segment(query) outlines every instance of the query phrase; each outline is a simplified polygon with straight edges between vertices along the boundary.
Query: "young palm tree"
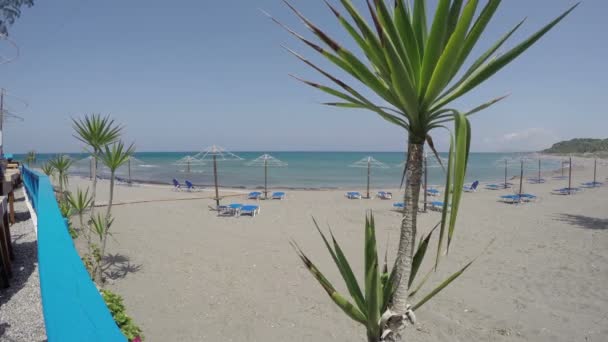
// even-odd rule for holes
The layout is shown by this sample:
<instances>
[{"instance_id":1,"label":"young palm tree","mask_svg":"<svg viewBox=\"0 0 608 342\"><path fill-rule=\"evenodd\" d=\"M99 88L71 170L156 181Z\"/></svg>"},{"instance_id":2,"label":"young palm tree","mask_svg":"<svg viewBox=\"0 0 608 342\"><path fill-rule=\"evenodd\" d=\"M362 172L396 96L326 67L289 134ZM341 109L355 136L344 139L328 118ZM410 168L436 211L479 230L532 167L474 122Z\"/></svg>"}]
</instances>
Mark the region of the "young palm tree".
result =
<instances>
[{"instance_id":1,"label":"young palm tree","mask_svg":"<svg viewBox=\"0 0 608 342\"><path fill-rule=\"evenodd\" d=\"M55 172L55 170L53 166L50 162L47 162L41 166L41 168L42 172L50 178L51 178L54 176Z\"/></svg>"},{"instance_id":2,"label":"young palm tree","mask_svg":"<svg viewBox=\"0 0 608 342\"><path fill-rule=\"evenodd\" d=\"M428 26L426 0L396 0L389 5L383 0L366 1L372 24L356 9L351 0L339 0L348 17L326 1L339 23L355 41L360 53L351 52L305 17L285 0L287 5L321 43L315 43L275 20L290 33L354 79L361 87L377 95L377 99L368 97L366 92L361 92L292 50L286 49L337 86L332 87L294 77L306 84L338 98L339 102L325 103L330 106L370 110L389 122L402 128L407 137L407 157L405 171L405 202L398 250L393 270L395 274L392 281L395 287L385 314L389 317L387 326L382 327L383 333L369 340L398 339L399 332L414 315L407 297L412 291L410 281L415 257L418 207L422 171L423 147L426 142L436 155L430 132L453 121L455 126L450 146L450 156L446 171L446 188L444 202L435 266L439 264L439 257L444 250L448 250L453 236L466 168L470 142L470 125L467 117L488 107L504 98L499 97L466 112L462 112L449 105L477 87L519 56L556 25L579 4L572 7L533 35L505 53L496 54L505 42L524 22L518 23L467 68L463 66L499 7L501 0L488 0L476 17L476 13L480 0L438 0L434 17ZM451 212L448 219L447 210L451 205Z\"/></svg>"},{"instance_id":3,"label":"young palm tree","mask_svg":"<svg viewBox=\"0 0 608 342\"><path fill-rule=\"evenodd\" d=\"M90 238L90 233L85 225L84 220L84 213L91 208L92 199L89 194L89 189L87 188L84 192L79 188L78 188L75 195L71 193L68 193L67 200L71 207L72 215L78 215L80 228L85 237L87 244L87 248L91 249L90 248L91 239Z\"/></svg>"},{"instance_id":4,"label":"young palm tree","mask_svg":"<svg viewBox=\"0 0 608 342\"><path fill-rule=\"evenodd\" d=\"M104 147L104 151L99 156L103 164L110 169L111 174L110 179L110 193L106 216L110 216L113 199L115 176L116 170L128 162L129 158L131 158L135 150L133 144L125 148L123 141L118 141L118 142Z\"/></svg>"},{"instance_id":5,"label":"young palm tree","mask_svg":"<svg viewBox=\"0 0 608 342\"><path fill-rule=\"evenodd\" d=\"M91 155L94 159L93 168L92 201L91 206L93 212L94 210L96 193L97 177L98 159L104 147L115 142L119 139L123 127L116 124L108 116L103 117L99 114L94 114L90 115L85 115L85 119L73 119L73 127L75 131L75 137L89 147Z\"/></svg>"},{"instance_id":6,"label":"young palm tree","mask_svg":"<svg viewBox=\"0 0 608 342\"><path fill-rule=\"evenodd\" d=\"M36 160L36 152L33 150L32 150L28 152L25 158L25 163L30 167L31 167L33 163L35 166Z\"/></svg>"},{"instance_id":7,"label":"young palm tree","mask_svg":"<svg viewBox=\"0 0 608 342\"><path fill-rule=\"evenodd\" d=\"M108 216L103 216L103 214L91 215L91 231L99 240L102 245L101 250L96 243L91 245L93 251L92 255L93 267L93 277L95 281L99 286L103 287L103 272L101 263L105 252L105 242L109 233L110 228L113 222L112 218Z\"/></svg>"},{"instance_id":8,"label":"young palm tree","mask_svg":"<svg viewBox=\"0 0 608 342\"><path fill-rule=\"evenodd\" d=\"M68 171L74 161L65 155L58 155L49 161L49 163L53 168L56 171L58 180L61 197L63 200L65 197L64 189L66 189L68 182Z\"/></svg>"}]
</instances>

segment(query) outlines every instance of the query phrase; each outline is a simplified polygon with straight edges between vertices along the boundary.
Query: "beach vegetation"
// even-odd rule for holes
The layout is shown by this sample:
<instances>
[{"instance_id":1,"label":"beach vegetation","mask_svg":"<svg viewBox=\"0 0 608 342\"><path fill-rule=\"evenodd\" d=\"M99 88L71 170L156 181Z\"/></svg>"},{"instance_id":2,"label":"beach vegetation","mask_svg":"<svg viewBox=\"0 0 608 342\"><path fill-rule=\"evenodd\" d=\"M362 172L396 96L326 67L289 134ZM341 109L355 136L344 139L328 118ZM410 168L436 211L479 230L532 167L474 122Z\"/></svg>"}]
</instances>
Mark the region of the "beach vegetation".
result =
<instances>
[{"instance_id":1,"label":"beach vegetation","mask_svg":"<svg viewBox=\"0 0 608 342\"><path fill-rule=\"evenodd\" d=\"M69 157L65 155L57 155L52 159L48 162L56 173L60 196L61 201L65 200L66 196L65 191L67 190L68 180L69 182L68 173L69 169L73 163L73 160Z\"/></svg>"},{"instance_id":2,"label":"beach vegetation","mask_svg":"<svg viewBox=\"0 0 608 342\"><path fill-rule=\"evenodd\" d=\"M34 0L2 0L0 3L0 35L8 36L8 27L14 23L16 19L20 17L24 6L31 7L34 5Z\"/></svg>"},{"instance_id":3,"label":"beach vegetation","mask_svg":"<svg viewBox=\"0 0 608 342\"><path fill-rule=\"evenodd\" d=\"M443 166L446 177L446 187L443 210L438 228L438 242L433 269L438 269L442 255L447 254L453 241L470 147L471 131L469 117L503 100L507 96L499 96L468 110L456 109L454 102L478 87L532 46L579 5L574 5L538 31L505 52L498 52L509 38L523 25L524 21L517 23L484 52L467 65L470 56L488 25L497 12L501 0L487 0L478 12L482 0L438 0L434 16L427 16L427 0L396 0L389 4L383 0L367 1L369 15L365 15L349 0L340 0L342 11L326 2L336 19L355 43L356 51L351 51L307 18L287 1L287 6L316 38L312 41L271 17L297 39L326 59L339 72L333 73L289 48L289 52L328 80L329 86L293 76L298 80L336 98L338 102L327 102L326 105L349 109L364 109L375 113L388 122L402 128L407 140L406 160L403 176L405 187L403 216L397 253L392 271L390 298L384 312L381 329L368 330L369 341L393 341L402 339L402 332L407 325L414 322L411 295L416 289L408 281L415 271L418 235L417 220L425 144L438 157L432 136L439 129L447 130L450 138L448 164ZM435 295L445 287L440 287L430 292ZM349 76L349 82L342 79L343 73Z\"/></svg>"},{"instance_id":4,"label":"beach vegetation","mask_svg":"<svg viewBox=\"0 0 608 342\"><path fill-rule=\"evenodd\" d=\"M32 150L30 151L28 151L25 157L25 160L24 160L28 167L30 167L33 165L35 165L37 157L36 151Z\"/></svg>"},{"instance_id":5,"label":"beach vegetation","mask_svg":"<svg viewBox=\"0 0 608 342\"><path fill-rule=\"evenodd\" d=\"M41 166L41 168L42 172L50 178L54 178L53 177L55 173L55 170L53 166L50 162L47 162Z\"/></svg>"},{"instance_id":6,"label":"beach vegetation","mask_svg":"<svg viewBox=\"0 0 608 342\"><path fill-rule=\"evenodd\" d=\"M88 226L85 226L84 215L91 207L92 199L89 194L89 190L88 188L83 192L79 187L74 195L71 191L67 196L67 202L70 204L71 210L70 216L78 215L79 230L85 237L88 253L90 253L91 235Z\"/></svg>"},{"instance_id":7,"label":"beach vegetation","mask_svg":"<svg viewBox=\"0 0 608 342\"><path fill-rule=\"evenodd\" d=\"M83 119L72 119L73 127L75 132L74 136L86 145L94 161L92 173L93 178L92 189L92 202L91 206L94 212L96 195L98 162L101 153L106 146L114 143L119 140L123 127L117 124L108 116L103 117L101 114L86 115Z\"/></svg>"},{"instance_id":8,"label":"beach vegetation","mask_svg":"<svg viewBox=\"0 0 608 342\"><path fill-rule=\"evenodd\" d=\"M110 216L113 200L115 181L115 175L118 168L126 164L135 152L135 148L133 144L126 147L124 143L119 140L118 142L104 146L103 151L99 157L103 164L110 169L110 185L109 200L107 208L107 216Z\"/></svg>"},{"instance_id":9,"label":"beach vegetation","mask_svg":"<svg viewBox=\"0 0 608 342\"><path fill-rule=\"evenodd\" d=\"M563 141L553 144L551 148L541 151L544 153L567 154L581 154L588 153L601 154L608 155L608 139L575 138L577 139L570 139L572 140Z\"/></svg>"},{"instance_id":10,"label":"beach vegetation","mask_svg":"<svg viewBox=\"0 0 608 342\"><path fill-rule=\"evenodd\" d=\"M136 325L131 317L126 313L126 309L123 302L123 298L121 296L106 289L102 289L101 292L103 298L115 321L127 339L132 342L143 341L144 337L141 328Z\"/></svg>"}]
</instances>

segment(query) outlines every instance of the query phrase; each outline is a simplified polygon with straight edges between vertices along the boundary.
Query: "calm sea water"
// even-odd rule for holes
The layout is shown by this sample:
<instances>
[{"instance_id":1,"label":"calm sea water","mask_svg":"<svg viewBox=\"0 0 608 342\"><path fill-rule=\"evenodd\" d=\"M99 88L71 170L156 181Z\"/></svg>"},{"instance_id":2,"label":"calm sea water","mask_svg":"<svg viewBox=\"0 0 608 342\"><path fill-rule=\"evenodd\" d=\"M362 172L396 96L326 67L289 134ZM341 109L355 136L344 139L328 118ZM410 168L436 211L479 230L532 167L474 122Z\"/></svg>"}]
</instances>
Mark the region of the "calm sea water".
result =
<instances>
[{"instance_id":1,"label":"calm sea water","mask_svg":"<svg viewBox=\"0 0 608 342\"><path fill-rule=\"evenodd\" d=\"M397 188L400 184L405 154L397 152L270 152L271 155L288 164L288 167L270 167L269 172L269 186L291 188L359 188L365 185L367 172L367 168L358 168L350 166L368 155L385 164L387 168L372 168L372 188ZM213 185L213 174L212 163L208 162L204 165L192 165L190 173L185 172L186 167L173 164L183 156L196 154L191 152L142 152L135 155L138 161L131 164L131 175L134 180L153 182L168 183L174 178L180 181L189 180L196 184L203 185ZM520 172L520 159L525 158L525 176L534 177L538 171L538 156L524 153L470 153L467 181L499 181L504 178L504 161L508 160L508 176L518 176ZM222 186L241 187L253 187L262 186L264 181L264 167L246 165L265 152L234 152L244 160L218 162L219 181ZM90 163L85 154L67 154L76 161L70 172L78 175L89 176ZM429 155L429 184L444 184L444 172L433 156ZM542 167L544 171L560 169L560 162L556 160L542 160ZM39 154L37 158L37 167L55 154ZM127 168L123 167L117 172L118 176L127 178ZM109 176L109 171L101 168L101 176ZM447 153L440 153L441 157L447 159ZM16 159L22 159L25 155L16 155Z\"/></svg>"}]
</instances>

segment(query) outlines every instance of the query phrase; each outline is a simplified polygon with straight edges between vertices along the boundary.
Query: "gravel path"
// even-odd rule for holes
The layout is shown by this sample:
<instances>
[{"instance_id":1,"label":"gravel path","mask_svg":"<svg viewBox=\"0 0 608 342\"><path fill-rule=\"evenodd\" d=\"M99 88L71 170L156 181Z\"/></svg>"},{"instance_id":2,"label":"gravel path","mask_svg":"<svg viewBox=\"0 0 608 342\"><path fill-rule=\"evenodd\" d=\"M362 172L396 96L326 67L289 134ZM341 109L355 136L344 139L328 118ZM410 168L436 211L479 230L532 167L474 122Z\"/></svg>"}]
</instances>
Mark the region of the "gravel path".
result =
<instances>
[{"instance_id":1,"label":"gravel path","mask_svg":"<svg viewBox=\"0 0 608 342\"><path fill-rule=\"evenodd\" d=\"M46 335L42 312L39 279L37 253L37 240L32 221L23 194L23 189L18 189L15 193L15 205L16 223L10 228L15 256L12 266L13 276L10 281L12 286L7 289L0 291L0 341L14 342L29 341L33 342L46 340Z\"/></svg>"}]
</instances>

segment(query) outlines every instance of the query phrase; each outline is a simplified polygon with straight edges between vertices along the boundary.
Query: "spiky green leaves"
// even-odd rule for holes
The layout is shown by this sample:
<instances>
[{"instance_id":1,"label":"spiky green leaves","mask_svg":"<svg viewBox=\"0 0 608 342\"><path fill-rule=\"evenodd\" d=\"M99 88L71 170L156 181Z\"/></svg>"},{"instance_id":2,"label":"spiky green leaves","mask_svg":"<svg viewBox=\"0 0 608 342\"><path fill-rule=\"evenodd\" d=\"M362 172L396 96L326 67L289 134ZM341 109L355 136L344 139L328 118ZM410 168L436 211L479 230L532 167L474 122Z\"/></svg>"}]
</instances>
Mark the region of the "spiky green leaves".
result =
<instances>
[{"instance_id":1,"label":"spiky green leaves","mask_svg":"<svg viewBox=\"0 0 608 342\"><path fill-rule=\"evenodd\" d=\"M501 0L489 0L476 17L479 0L439 0L431 24L428 28L426 0L415 0L411 9L404 0L394 0L394 6L389 6L382 0L366 1L372 23L368 24L365 18L353 4L351 0L339 0L348 15L344 16L337 8L326 2L340 24L353 39L367 60L363 61L323 30L286 2L289 7L319 41L319 45L314 43L281 24L292 34L391 105L392 110L388 111L374 101L319 67L315 64L296 54L303 61L347 92L342 92L329 87L306 81L307 84L346 101L340 107L369 109L391 122L402 127L420 142L424 140L429 131L438 127L438 119L433 115L447 104L471 91L527 50L574 9L575 5L529 38L502 56L494 56L499 47L520 27L521 23L516 26L476 60L459 80L454 79L459 72L500 5Z\"/></svg>"},{"instance_id":2,"label":"spiky green leaves","mask_svg":"<svg viewBox=\"0 0 608 342\"><path fill-rule=\"evenodd\" d=\"M93 114L91 115L86 115L84 119L72 119L73 127L75 131L75 137L82 142L91 147L93 153L98 153L105 146L116 142L119 138L123 127L118 125L108 116L103 117L99 114Z\"/></svg>"},{"instance_id":3,"label":"spiky green leaves","mask_svg":"<svg viewBox=\"0 0 608 342\"><path fill-rule=\"evenodd\" d=\"M119 141L111 145L106 145L103 149L100 158L101 162L110 169L111 172L115 172L121 166L128 162L129 158L134 154L135 148L133 144L126 147L122 141Z\"/></svg>"},{"instance_id":4,"label":"spiky green leaves","mask_svg":"<svg viewBox=\"0 0 608 342\"><path fill-rule=\"evenodd\" d=\"M92 199L89 193L88 187L84 192L79 188L78 188L75 195L73 193L69 193L67 197L68 202L72 208L73 214L82 215L85 211L89 209L92 203Z\"/></svg>"}]
</instances>

